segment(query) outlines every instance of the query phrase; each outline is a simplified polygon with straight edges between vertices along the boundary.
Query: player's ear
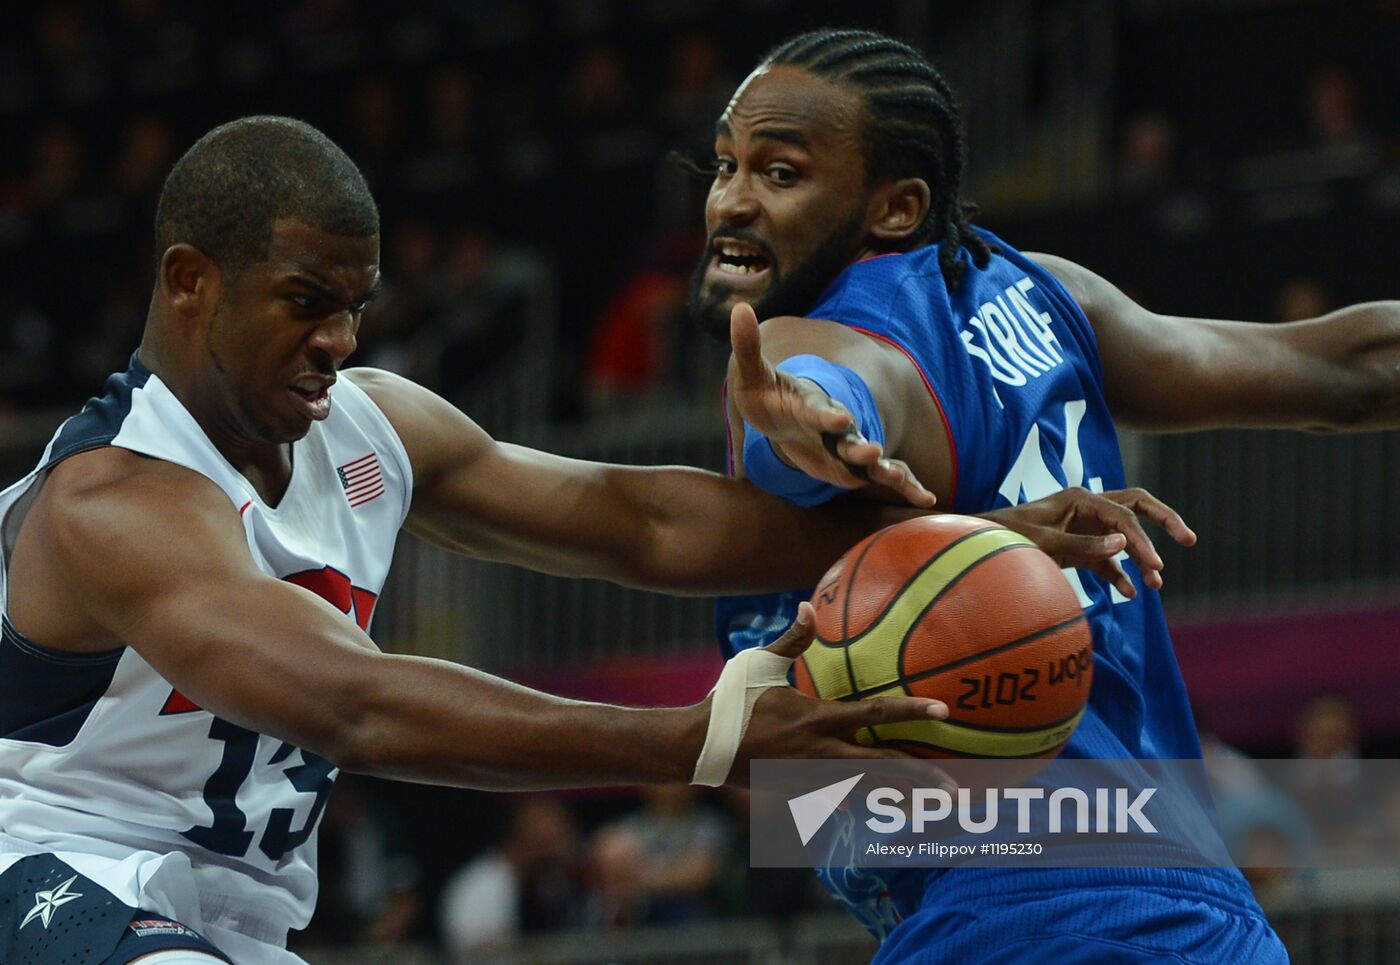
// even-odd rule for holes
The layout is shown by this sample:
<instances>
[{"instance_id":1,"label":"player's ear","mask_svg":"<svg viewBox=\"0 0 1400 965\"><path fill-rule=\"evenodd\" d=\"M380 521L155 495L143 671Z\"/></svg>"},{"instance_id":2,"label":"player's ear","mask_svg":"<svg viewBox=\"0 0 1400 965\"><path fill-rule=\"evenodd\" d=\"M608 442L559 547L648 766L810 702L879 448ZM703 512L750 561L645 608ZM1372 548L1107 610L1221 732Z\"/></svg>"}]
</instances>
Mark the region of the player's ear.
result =
<instances>
[{"instance_id":1,"label":"player's ear","mask_svg":"<svg viewBox=\"0 0 1400 965\"><path fill-rule=\"evenodd\" d=\"M220 276L218 266L208 256L192 245L182 243L171 246L163 253L159 268L159 286L161 295L177 315L183 317L195 317L212 309L217 301Z\"/></svg>"},{"instance_id":2,"label":"player's ear","mask_svg":"<svg viewBox=\"0 0 1400 965\"><path fill-rule=\"evenodd\" d=\"M875 219L870 230L872 235L881 242L898 242L915 233L923 222L930 208L931 194L928 184L921 178L905 178L889 182L877 189L872 199L875 205Z\"/></svg>"}]
</instances>

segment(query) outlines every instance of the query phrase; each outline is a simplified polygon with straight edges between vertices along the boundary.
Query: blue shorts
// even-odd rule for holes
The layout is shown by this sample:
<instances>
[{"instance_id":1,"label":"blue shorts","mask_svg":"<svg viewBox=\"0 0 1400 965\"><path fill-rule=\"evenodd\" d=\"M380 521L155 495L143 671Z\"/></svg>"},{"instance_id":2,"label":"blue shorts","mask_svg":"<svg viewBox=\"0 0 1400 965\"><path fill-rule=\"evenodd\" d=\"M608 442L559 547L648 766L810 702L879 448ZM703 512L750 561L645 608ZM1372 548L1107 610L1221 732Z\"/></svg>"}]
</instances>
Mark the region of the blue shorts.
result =
<instances>
[{"instance_id":1,"label":"blue shorts","mask_svg":"<svg viewBox=\"0 0 1400 965\"><path fill-rule=\"evenodd\" d=\"M929 890L929 900L892 931L871 965L1010 965L1045 962L1068 965L1131 965L1150 962L1177 965L1288 965L1288 952L1254 903L1241 901L1236 889L1195 876L1190 887L1174 887L1167 881L1133 885L1125 874L1121 884L1113 884L1113 869L1064 869L1015 875L1013 888L998 888L999 880L973 877L955 883L940 881Z\"/></svg>"}]
</instances>

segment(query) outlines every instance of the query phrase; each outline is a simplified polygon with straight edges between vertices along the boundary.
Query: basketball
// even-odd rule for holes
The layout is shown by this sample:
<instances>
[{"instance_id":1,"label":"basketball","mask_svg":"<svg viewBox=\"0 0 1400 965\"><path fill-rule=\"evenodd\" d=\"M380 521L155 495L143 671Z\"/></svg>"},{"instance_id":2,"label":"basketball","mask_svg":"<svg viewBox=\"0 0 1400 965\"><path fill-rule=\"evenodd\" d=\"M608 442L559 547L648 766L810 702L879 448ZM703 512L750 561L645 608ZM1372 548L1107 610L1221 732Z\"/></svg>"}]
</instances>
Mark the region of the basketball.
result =
<instances>
[{"instance_id":1,"label":"basketball","mask_svg":"<svg viewBox=\"0 0 1400 965\"><path fill-rule=\"evenodd\" d=\"M986 520L953 515L919 517L881 530L853 547L826 573L811 599L816 612L816 638L796 667L797 688L810 695L845 700L904 694L941 699L950 707L948 719L875 725L864 729L860 741L894 746L920 756L944 758L1048 758L1058 754L1080 720L1091 689L1092 635L1080 602L1058 565L1026 538Z\"/></svg>"}]
</instances>

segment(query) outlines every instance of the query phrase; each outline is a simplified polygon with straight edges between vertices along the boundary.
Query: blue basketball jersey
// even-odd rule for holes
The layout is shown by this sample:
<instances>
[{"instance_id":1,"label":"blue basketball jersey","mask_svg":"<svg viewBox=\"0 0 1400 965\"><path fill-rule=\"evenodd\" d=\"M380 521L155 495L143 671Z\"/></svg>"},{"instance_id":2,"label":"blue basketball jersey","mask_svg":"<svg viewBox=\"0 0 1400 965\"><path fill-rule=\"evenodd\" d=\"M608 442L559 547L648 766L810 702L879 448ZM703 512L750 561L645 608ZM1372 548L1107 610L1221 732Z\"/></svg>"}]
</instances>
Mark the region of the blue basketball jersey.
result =
<instances>
[{"instance_id":1,"label":"blue basketball jersey","mask_svg":"<svg viewBox=\"0 0 1400 965\"><path fill-rule=\"evenodd\" d=\"M1115 428L1105 400L1101 364L1094 332L1082 310L1053 275L989 233L982 234L996 249L986 268L975 267L966 249L958 254L965 269L959 287L950 293L940 270L937 245L851 264L833 283L807 316L844 324L900 348L922 374L951 439L955 462L953 493L942 494L941 509L967 515L1034 500L1074 485L1100 492L1127 486ZM1199 759L1200 749L1181 674L1172 649L1158 593L1144 588L1140 572L1125 554L1119 560L1140 592L1130 601L1092 572L1068 569L1064 572L1086 611L1094 638L1094 677L1087 711L1064 752L1065 757ZM882 940L896 925L968 874L1012 879L1031 872L987 869L968 871L837 869L819 871L830 890ZM726 598L718 603L718 630L725 653L771 642L788 626L805 591L759 597ZM1258 909L1238 871L1193 871L1234 895L1239 903ZM1155 869L1141 869L1142 885L1150 885Z\"/></svg>"}]
</instances>

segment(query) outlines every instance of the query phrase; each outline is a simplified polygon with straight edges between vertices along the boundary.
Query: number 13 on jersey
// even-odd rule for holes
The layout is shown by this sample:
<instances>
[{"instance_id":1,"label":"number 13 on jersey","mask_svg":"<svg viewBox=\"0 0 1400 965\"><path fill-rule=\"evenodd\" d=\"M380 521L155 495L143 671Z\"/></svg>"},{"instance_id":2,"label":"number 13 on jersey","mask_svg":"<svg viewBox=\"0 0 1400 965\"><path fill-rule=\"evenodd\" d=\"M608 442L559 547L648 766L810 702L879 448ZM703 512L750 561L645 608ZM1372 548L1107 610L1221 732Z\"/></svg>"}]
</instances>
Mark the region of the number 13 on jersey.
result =
<instances>
[{"instance_id":1,"label":"number 13 on jersey","mask_svg":"<svg viewBox=\"0 0 1400 965\"><path fill-rule=\"evenodd\" d=\"M188 839L212 852L235 857L246 857L255 837L248 816L238 802L238 795L253 774L261 739L257 733L216 717L211 722L209 738L224 745L219 764L205 784L202 795L213 819L209 825L197 825L181 833ZM313 834L333 784L336 766L318 755L283 742L262 766L279 770L273 784L289 784L277 797L278 803L296 805L299 800L310 800L302 827L292 828L296 806L270 808L258 848L271 861L278 862L290 851L307 842ZM362 630L367 630L377 597L369 591L353 586L349 577L330 566L289 575L283 579L316 594L356 621ZM180 710L199 709L187 700ZM293 754L299 755L300 762L293 762Z\"/></svg>"}]
</instances>

